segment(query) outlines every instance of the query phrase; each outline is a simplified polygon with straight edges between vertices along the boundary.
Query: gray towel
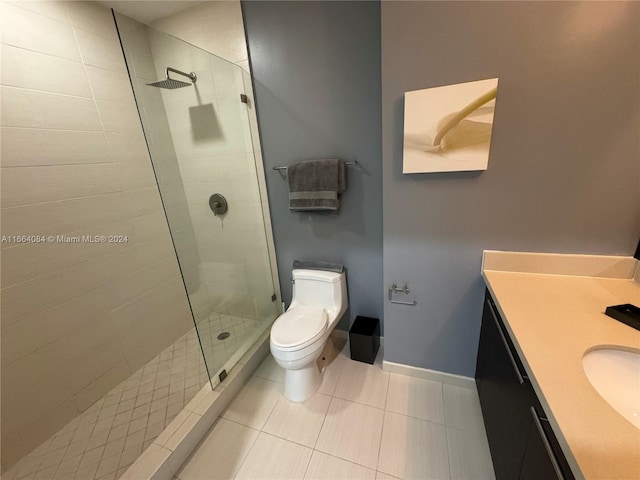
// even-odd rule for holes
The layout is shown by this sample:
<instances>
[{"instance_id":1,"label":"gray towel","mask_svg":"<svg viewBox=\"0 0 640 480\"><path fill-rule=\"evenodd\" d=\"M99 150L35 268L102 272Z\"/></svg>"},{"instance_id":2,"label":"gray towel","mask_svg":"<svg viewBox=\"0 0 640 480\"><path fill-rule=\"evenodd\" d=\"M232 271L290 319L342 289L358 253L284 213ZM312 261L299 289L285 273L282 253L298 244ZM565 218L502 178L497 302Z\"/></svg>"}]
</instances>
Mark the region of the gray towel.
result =
<instances>
[{"instance_id":1,"label":"gray towel","mask_svg":"<svg viewBox=\"0 0 640 480\"><path fill-rule=\"evenodd\" d=\"M339 273L344 273L344 266L340 264L318 261L307 261L293 260L293 269L297 269L320 270L329 271Z\"/></svg>"},{"instance_id":2,"label":"gray towel","mask_svg":"<svg viewBox=\"0 0 640 480\"><path fill-rule=\"evenodd\" d=\"M289 211L338 211L340 206L340 194L346 190L346 177L344 161L336 159L328 159L326 160L315 160L293 163L287 166L287 171L289 191Z\"/></svg>"}]
</instances>

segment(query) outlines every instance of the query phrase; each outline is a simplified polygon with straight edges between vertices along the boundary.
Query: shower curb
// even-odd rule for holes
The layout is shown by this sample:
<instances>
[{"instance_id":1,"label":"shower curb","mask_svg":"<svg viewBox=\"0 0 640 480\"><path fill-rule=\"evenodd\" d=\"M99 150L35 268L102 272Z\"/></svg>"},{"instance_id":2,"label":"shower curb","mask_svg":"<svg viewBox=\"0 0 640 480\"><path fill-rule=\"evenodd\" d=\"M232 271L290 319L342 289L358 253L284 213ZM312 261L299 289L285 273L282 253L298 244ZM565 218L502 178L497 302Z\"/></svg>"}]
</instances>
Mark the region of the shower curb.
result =
<instances>
[{"instance_id":1,"label":"shower curb","mask_svg":"<svg viewBox=\"0 0 640 480\"><path fill-rule=\"evenodd\" d=\"M205 385L154 441L126 471L118 480L172 480L183 464L216 421L222 412L267 356L269 352L269 339L270 329L266 330L231 370L225 380L212 390L209 384Z\"/></svg>"}]
</instances>

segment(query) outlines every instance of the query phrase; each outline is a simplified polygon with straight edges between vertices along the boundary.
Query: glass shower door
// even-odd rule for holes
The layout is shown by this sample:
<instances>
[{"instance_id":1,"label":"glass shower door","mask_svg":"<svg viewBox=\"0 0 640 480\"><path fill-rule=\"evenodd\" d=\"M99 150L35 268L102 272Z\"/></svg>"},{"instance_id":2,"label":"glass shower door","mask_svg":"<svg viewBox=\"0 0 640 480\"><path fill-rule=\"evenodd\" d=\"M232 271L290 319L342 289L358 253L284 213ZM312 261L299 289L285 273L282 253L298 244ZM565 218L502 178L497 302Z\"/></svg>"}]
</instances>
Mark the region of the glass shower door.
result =
<instances>
[{"instance_id":1,"label":"glass shower door","mask_svg":"<svg viewBox=\"0 0 640 480\"><path fill-rule=\"evenodd\" d=\"M116 13L118 29L152 162L208 371L214 386L222 370L229 370L270 325L278 314L252 139L247 113L247 105L240 100L245 91L244 71L238 66L183 41Z\"/></svg>"}]
</instances>

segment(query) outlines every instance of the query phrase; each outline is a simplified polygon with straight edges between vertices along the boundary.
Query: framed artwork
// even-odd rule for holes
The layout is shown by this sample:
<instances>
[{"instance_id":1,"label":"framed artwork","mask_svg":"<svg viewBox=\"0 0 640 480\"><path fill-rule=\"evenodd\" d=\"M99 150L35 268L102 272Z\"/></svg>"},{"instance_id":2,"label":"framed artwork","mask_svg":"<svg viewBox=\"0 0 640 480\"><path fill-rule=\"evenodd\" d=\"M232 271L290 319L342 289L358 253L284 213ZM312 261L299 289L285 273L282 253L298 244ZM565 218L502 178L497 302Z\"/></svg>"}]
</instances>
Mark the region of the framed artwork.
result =
<instances>
[{"instance_id":1,"label":"framed artwork","mask_svg":"<svg viewBox=\"0 0 640 480\"><path fill-rule=\"evenodd\" d=\"M498 83L498 78L489 79L405 92L403 159L403 174L420 173L487 170Z\"/></svg>"}]
</instances>

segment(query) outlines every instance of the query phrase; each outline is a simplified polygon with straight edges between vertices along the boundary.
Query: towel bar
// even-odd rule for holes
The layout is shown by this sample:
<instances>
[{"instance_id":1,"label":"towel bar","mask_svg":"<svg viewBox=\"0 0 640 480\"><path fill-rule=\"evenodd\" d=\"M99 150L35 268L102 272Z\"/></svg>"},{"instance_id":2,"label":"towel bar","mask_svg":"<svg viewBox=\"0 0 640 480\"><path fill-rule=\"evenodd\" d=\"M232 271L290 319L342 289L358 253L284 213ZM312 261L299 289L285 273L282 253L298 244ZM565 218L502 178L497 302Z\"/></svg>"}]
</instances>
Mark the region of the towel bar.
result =
<instances>
[{"instance_id":1,"label":"towel bar","mask_svg":"<svg viewBox=\"0 0 640 480\"><path fill-rule=\"evenodd\" d=\"M287 170L287 166L276 166L271 169L275 170ZM349 166L350 165L356 165L359 163L356 161L347 161L346 160L345 165Z\"/></svg>"}]
</instances>

